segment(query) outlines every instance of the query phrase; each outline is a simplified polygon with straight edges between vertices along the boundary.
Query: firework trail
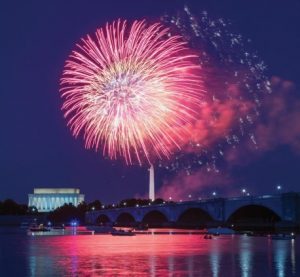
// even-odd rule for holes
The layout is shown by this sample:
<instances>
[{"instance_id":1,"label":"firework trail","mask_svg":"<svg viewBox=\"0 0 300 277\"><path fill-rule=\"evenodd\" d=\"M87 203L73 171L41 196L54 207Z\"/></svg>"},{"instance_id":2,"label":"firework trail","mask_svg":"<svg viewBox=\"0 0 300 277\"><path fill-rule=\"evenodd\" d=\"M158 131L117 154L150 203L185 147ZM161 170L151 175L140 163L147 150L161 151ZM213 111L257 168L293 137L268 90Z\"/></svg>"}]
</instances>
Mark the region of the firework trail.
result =
<instances>
[{"instance_id":1,"label":"firework trail","mask_svg":"<svg viewBox=\"0 0 300 277\"><path fill-rule=\"evenodd\" d=\"M157 159L169 158L175 151L181 148L181 142L184 137L189 135L188 125L195 121L201 108L204 91L201 80L201 73L197 55L190 52L185 41L179 36L171 36L169 29L158 23L149 26L143 21L135 21L129 28L125 21L118 20L96 31L95 36L88 36L79 43L66 62L61 82L61 91L64 102L62 108L65 117L72 132L75 137L83 134L86 148L102 149L103 155L112 159L123 158L129 165L137 161L140 165L145 161L151 163Z\"/></svg>"}]
</instances>

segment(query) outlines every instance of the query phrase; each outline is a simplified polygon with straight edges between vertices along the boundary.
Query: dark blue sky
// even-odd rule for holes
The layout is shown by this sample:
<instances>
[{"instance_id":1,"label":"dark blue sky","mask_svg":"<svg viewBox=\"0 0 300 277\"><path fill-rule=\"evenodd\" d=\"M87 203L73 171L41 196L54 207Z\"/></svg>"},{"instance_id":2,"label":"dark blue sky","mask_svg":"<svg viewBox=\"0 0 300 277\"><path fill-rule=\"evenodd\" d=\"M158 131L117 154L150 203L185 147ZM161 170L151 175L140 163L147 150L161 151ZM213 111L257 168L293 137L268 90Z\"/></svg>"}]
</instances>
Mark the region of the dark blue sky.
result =
<instances>
[{"instance_id":1,"label":"dark blue sky","mask_svg":"<svg viewBox=\"0 0 300 277\"><path fill-rule=\"evenodd\" d=\"M165 12L174 12L188 2L194 11L206 10L212 15L226 18L232 21L240 33L252 39L255 48L269 67L268 74L292 81L295 85L295 100L299 98L300 25L300 5L298 1L240 1L232 2L226 1L222 4L217 1L175 1L164 1L8 1L0 3L0 30L1 38L0 49L0 120L1 124L0 141L0 199L12 198L18 201L27 202L27 195L36 187L78 187L86 194L87 200L99 199L105 202L115 201L139 194L146 194L148 178L146 168L128 167L119 162L113 162L103 159L101 155L84 149L82 141L74 139L67 128L60 109L59 81L65 60L77 41L88 33L92 33L106 22L121 18L132 20L146 18L152 20L158 18ZM259 194L274 190L275 183L282 182L286 190L299 190L300 161L299 152L295 152L290 145L283 143L244 166L234 166L232 173ZM162 176L158 176L158 183L162 182Z\"/></svg>"}]
</instances>

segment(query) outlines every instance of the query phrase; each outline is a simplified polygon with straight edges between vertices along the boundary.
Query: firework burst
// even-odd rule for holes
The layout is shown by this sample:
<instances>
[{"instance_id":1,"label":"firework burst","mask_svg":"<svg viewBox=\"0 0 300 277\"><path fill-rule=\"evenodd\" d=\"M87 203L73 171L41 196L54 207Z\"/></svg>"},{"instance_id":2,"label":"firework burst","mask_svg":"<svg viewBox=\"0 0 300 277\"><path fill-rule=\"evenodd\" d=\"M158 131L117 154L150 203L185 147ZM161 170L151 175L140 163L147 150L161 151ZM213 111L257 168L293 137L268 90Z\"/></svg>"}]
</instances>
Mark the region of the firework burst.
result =
<instances>
[{"instance_id":1,"label":"firework burst","mask_svg":"<svg viewBox=\"0 0 300 277\"><path fill-rule=\"evenodd\" d=\"M69 126L75 138L82 133L87 148L101 149L104 155L112 159L124 158L126 163L130 164L136 161L141 165L145 160L150 164L156 159L169 158L174 150L179 148L184 133L189 132L186 126L194 121L202 104L201 97L203 90L199 72L200 66L197 60L197 55L190 53L183 39L179 36L171 36L169 30L158 23L149 26L143 21L135 21L129 28L125 21L118 20L96 31L94 36L88 36L79 43L66 62L61 82L61 91L64 102L62 107Z\"/></svg>"}]
</instances>

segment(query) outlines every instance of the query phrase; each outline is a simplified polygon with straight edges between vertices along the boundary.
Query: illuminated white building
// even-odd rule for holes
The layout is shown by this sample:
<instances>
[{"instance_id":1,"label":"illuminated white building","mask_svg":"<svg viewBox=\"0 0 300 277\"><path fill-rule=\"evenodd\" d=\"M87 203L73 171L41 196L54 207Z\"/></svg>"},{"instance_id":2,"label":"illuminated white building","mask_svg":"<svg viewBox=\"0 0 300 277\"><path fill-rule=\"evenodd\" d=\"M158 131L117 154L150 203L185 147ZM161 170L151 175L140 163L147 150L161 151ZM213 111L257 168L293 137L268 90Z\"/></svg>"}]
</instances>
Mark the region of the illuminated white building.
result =
<instances>
[{"instance_id":1,"label":"illuminated white building","mask_svg":"<svg viewBox=\"0 0 300 277\"><path fill-rule=\"evenodd\" d=\"M28 206L30 207L35 206L39 212L48 212L56 209L57 208L66 204L72 203L75 206L84 201L84 195L80 194L80 190L75 188L35 188L33 194L28 194Z\"/></svg>"}]
</instances>

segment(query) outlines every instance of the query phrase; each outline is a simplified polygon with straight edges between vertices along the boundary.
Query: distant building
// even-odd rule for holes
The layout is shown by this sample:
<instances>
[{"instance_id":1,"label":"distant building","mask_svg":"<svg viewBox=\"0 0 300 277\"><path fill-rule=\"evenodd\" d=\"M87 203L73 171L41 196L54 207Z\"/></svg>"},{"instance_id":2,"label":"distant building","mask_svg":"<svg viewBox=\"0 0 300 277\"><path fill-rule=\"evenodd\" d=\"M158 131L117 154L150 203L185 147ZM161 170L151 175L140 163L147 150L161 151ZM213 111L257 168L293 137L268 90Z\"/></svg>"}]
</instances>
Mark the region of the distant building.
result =
<instances>
[{"instance_id":1,"label":"distant building","mask_svg":"<svg viewBox=\"0 0 300 277\"><path fill-rule=\"evenodd\" d=\"M67 204L71 203L75 206L84 201L84 195L80 193L80 189L74 188L35 188L33 194L28 194L28 206L30 207L35 206L39 212L48 212L54 210L59 207L64 205L66 202Z\"/></svg>"}]
</instances>

